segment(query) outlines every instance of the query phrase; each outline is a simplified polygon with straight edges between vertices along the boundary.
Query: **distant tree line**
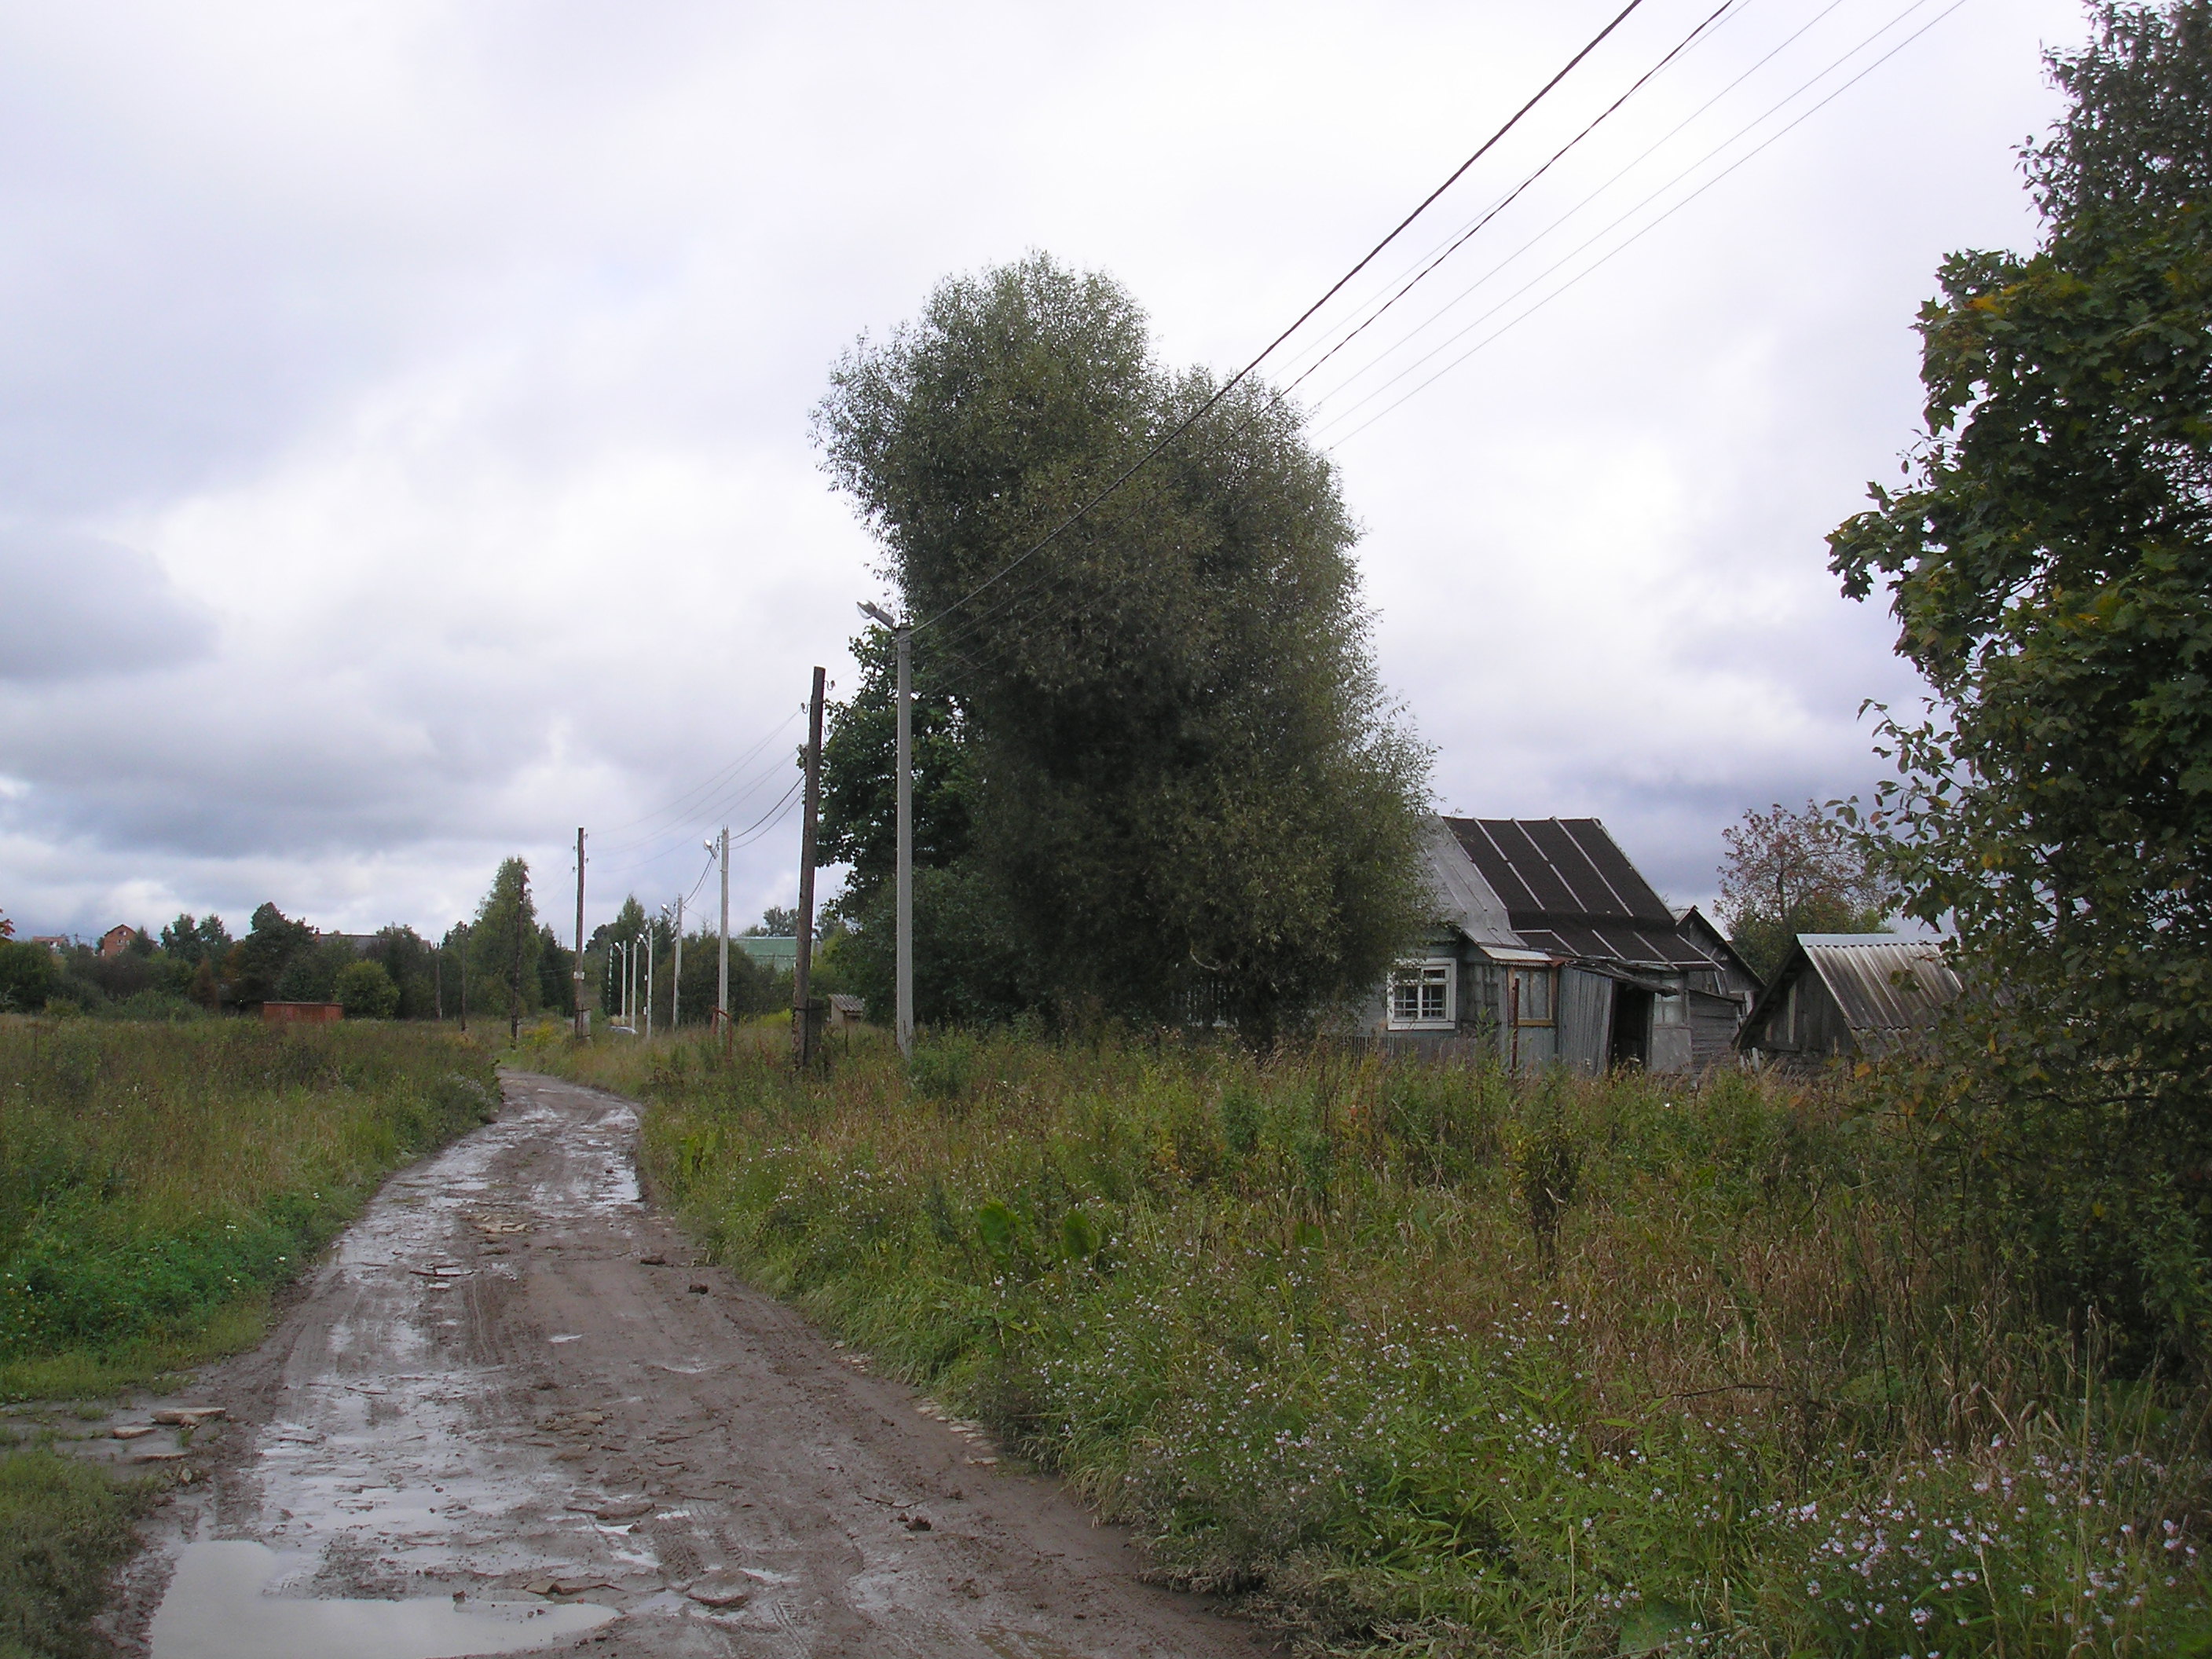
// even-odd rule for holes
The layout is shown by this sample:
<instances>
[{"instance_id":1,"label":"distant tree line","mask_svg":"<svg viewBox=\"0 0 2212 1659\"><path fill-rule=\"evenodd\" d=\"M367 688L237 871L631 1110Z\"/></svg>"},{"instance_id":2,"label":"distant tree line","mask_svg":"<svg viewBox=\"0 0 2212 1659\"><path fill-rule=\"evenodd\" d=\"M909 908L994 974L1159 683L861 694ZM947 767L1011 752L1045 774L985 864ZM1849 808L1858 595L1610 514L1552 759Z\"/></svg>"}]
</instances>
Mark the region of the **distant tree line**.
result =
<instances>
[{"instance_id":1,"label":"distant tree line","mask_svg":"<svg viewBox=\"0 0 2212 1659\"><path fill-rule=\"evenodd\" d=\"M368 936L325 933L265 902L252 912L246 933L234 939L221 916L181 914L154 936L140 930L121 952L107 957L82 944L59 950L0 935L0 1012L45 1012L161 1019L201 1017L278 1001L340 1003L349 1017L421 1020L469 1014L490 1019L571 1010L574 955L538 917L530 899L524 860L505 860L474 915L433 943L410 926L392 923Z\"/></svg>"}]
</instances>

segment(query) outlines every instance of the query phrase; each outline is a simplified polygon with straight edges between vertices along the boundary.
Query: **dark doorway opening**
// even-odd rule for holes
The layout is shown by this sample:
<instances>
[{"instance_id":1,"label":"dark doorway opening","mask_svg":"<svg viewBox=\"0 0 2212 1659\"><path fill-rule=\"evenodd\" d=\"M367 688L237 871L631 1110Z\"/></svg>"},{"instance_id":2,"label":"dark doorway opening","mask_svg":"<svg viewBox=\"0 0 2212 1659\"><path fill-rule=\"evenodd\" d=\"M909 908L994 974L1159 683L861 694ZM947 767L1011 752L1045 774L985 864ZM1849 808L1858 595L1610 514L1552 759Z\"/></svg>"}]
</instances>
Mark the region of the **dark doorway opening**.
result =
<instances>
[{"instance_id":1,"label":"dark doorway opening","mask_svg":"<svg viewBox=\"0 0 2212 1659\"><path fill-rule=\"evenodd\" d=\"M1609 1063L1613 1066L1648 1066L1654 997L1650 992L1630 985L1615 982L1609 1046Z\"/></svg>"}]
</instances>

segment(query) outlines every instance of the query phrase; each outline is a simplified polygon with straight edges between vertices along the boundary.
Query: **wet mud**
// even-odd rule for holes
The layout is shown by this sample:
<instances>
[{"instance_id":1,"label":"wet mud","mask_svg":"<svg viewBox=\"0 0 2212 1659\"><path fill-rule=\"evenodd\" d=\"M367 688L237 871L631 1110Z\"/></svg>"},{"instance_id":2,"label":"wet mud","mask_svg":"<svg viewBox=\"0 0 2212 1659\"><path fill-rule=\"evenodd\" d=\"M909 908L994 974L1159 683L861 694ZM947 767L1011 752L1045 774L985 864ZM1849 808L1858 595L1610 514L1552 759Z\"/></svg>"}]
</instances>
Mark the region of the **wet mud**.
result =
<instances>
[{"instance_id":1,"label":"wet mud","mask_svg":"<svg viewBox=\"0 0 2212 1659\"><path fill-rule=\"evenodd\" d=\"M1002 1467L985 1437L900 1385L872 1376L787 1308L695 1260L680 1232L640 1201L629 1103L545 1077L512 1074L500 1119L389 1182L259 1350L210 1370L190 1403L227 1413L195 1443L190 1472L127 1577L113 1632L124 1650L156 1659L406 1659L580 1648L607 1655L957 1656L1052 1659L1255 1654L1273 1644L1201 1601L1143 1582L1140 1553L1043 1479Z\"/></svg>"}]
</instances>

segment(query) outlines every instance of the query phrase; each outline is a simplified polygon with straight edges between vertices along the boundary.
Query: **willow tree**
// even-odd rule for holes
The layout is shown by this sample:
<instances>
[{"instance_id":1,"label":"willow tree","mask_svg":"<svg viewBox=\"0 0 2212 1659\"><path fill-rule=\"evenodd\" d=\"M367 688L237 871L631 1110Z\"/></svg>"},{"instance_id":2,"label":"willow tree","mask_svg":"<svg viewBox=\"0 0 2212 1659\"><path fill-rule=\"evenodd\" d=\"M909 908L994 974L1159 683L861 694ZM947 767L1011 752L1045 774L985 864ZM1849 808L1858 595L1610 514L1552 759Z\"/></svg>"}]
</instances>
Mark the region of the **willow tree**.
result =
<instances>
[{"instance_id":1,"label":"willow tree","mask_svg":"<svg viewBox=\"0 0 2212 1659\"><path fill-rule=\"evenodd\" d=\"M1076 511L1216 394L1219 383L1204 370L1174 371L1158 361L1143 312L1113 280L1036 257L938 287L917 319L883 341L861 340L836 367L816 423L830 470L881 539L887 577L918 622L968 749L963 876L1012 930L1028 983L1063 1012L1164 1020L1188 1010L1195 988L1224 1015L1261 1038L1376 985L1422 909L1417 831L1426 792L1426 757L1379 685L1351 550L1356 538L1332 465L1307 440L1297 410L1259 386L1241 387L1079 518Z\"/></svg>"}]
</instances>

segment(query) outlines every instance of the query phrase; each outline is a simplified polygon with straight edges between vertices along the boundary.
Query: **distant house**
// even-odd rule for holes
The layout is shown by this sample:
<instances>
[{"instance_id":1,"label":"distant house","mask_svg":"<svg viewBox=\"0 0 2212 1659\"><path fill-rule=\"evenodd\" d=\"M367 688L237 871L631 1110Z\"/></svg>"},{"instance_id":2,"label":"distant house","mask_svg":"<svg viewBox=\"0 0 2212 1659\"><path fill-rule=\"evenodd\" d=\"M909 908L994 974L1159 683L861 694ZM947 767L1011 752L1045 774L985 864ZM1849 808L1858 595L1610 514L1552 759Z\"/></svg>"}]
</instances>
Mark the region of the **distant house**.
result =
<instances>
[{"instance_id":1,"label":"distant house","mask_svg":"<svg viewBox=\"0 0 2212 1659\"><path fill-rule=\"evenodd\" d=\"M52 953L59 954L70 949L75 941L68 935L49 935L46 936L33 936L28 942L33 945L45 946Z\"/></svg>"},{"instance_id":2,"label":"distant house","mask_svg":"<svg viewBox=\"0 0 2212 1659\"><path fill-rule=\"evenodd\" d=\"M1692 908L1679 917L1666 906L1596 819L1504 820L1437 817L1430 823L1425 848L1437 920L1416 954L1401 962L1370 1019L1382 1041L1390 1048L1492 1054L1517 1070L1561 1063L1588 1073L1629 1064L1662 1073L1692 1073L1730 1055L1735 1034L1760 982L1715 928Z\"/></svg>"},{"instance_id":3,"label":"distant house","mask_svg":"<svg viewBox=\"0 0 2212 1659\"><path fill-rule=\"evenodd\" d=\"M97 953L100 957L110 958L123 955L138 936L138 930L127 925L119 924L101 934L97 945Z\"/></svg>"},{"instance_id":4,"label":"distant house","mask_svg":"<svg viewBox=\"0 0 2212 1659\"><path fill-rule=\"evenodd\" d=\"M826 1023L830 1029L846 1029L856 1027L865 1023L866 1006L864 1000L859 997L842 994L833 994L827 1000L828 1005Z\"/></svg>"},{"instance_id":5,"label":"distant house","mask_svg":"<svg viewBox=\"0 0 2212 1659\"><path fill-rule=\"evenodd\" d=\"M1847 1056L1881 1057L1924 1036L1934 1028L1942 1008L1959 994L1959 979L1943 958L1939 940L1881 934L1801 934L1744 1023L1737 1044L1747 1054L1769 1062L1805 1064Z\"/></svg>"}]
</instances>

